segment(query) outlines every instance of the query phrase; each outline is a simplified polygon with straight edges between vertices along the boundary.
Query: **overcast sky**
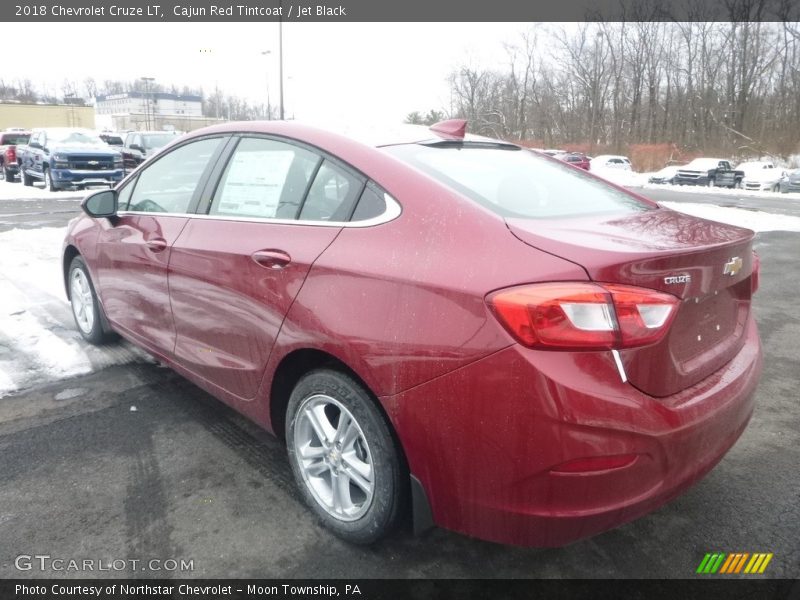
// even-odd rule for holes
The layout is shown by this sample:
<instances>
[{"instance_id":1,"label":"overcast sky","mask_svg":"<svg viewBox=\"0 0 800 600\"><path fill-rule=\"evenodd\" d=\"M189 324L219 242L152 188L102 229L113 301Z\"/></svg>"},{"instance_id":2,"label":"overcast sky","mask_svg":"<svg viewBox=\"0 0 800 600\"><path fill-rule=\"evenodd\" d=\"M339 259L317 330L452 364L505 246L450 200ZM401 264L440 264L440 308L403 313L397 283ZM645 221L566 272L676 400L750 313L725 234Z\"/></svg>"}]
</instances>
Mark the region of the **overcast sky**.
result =
<instances>
[{"instance_id":1,"label":"overcast sky","mask_svg":"<svg viewBox=\"0 0 800 600\"><path fill-rule=\"evenodd\" d=\"M446 76L455 68L466 63L479 67L505 66L507 58L503 43L515 43L529 26L524 23L340 23L288 23L283 26L284 54L284 89L286 116L318 121L350 120L401 121L409 111L449 107L450 99ZM3 47L22 59L4 61L1 76L5 81L29 77L38 88L46 86L61 96L61 84L66 77L80 82L91 75L98 83L108 79L128 80L144 76L154 77L160 84L202 86L208 94L217 83L225 92L264 103L268 88L273 105L278 101L278 23L167 23L99 24L22 23L13 25L3 24ZM263 50L271 50L271 55L261 56Z\"/></svg>"}]
</instances>

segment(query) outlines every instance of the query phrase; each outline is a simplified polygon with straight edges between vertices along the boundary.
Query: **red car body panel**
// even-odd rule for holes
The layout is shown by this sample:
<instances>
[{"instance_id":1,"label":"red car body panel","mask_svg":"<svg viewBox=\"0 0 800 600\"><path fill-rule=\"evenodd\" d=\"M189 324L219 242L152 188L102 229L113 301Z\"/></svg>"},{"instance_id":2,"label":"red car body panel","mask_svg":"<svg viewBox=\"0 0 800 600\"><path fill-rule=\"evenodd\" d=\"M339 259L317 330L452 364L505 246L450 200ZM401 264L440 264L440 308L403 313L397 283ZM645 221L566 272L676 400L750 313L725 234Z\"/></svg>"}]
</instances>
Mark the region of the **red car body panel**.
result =
<instances>
[{"instance_id":1,"label":"red car body panel","mask_svg":"<svg viewBox=\"0 0 800 600\"><path fill-rule=\"evenodd\" d=\"M402 205L402 214L387 223L368 227L344 227L210 218L124 215L115 220L80 218L72 224L64 246L84 256L111 325L201 387L268 429L280 432L283 423L271 423L271 393L282 362L298 350L325 352L351 368L379 400L400 442L412 474L423 484L436 524L480 538L523 545L558 546L629 521L668 501L714 466L741 433L753 410L753 394L761 369L760 345L750 309L752 232L659 209L624 216L539 220L503 219L387 153L337 135L294 123L224 124L183 137L172 145L207 134L240 131L286 136L335 155L381 186ZM682 299L672 332L658 343L618 353L630 382L624 382L612 351L537 351L518 344L489 310L484 298L497 289L538 282L591 280L623 283L662 290ZM601 471L555 472L552 468L577 458L632 455L630 465ZM292 262L276 271L256 262L258 251L281 251ZM744 259L736 276L722 276L721 266L736 253ZM669 286L663 279L677 272L690 274L691 283ZM705 344L681 353L692 335L710 336ZM164 239L167 248L155 252L149 244Z\"/></svg>"},{"instance_id":2,"label":"red car body panel","mask_svg":"<svg viewBox=\"0 0 800 600\"><path fill-rule=\"evenodd\" d=\"M172 248L169 283L177 336L175 360L243 401L255 399L269 357L285 316L301 287L312 264L337 236L340 228L271 224L268 235L263 234L264 224L210 219L192 219ZM276 247L288 253L291 263L287 269L270 269L258 264L253 255Z\"/></svg>"},{"instance_id":3,"label":"red car body panel","mask_svg":"<svg viewBox=\"0 0 800 600\"><path fill-rule=\"evenodd\" d=\"M558 546L598 533L646 514L674 497L711 469L740 436L753 411L753 393L761 371L760 345L753 321L748 325L748 344L729 364L702 383L666 400L654 399L621 382L609 357L600 353L561 353L527 350L516 344L469 366L396 396L382 399L403 442L411 469L426 487L436 524L488 540L521 545ZM636 460L625 468L583 473L552 473L551 468L572 459L600 455L635 454Z\"/></svg>"},{"instance_id":4,"label":"red car body panel","mask_svg":"<svg viewBox=\"0 0 800 600\"><path fill-rule=\"evenodd\" d=\"M188 221L188 217L139 215L130 214L118 217L118 221L113 225L107 220L100 221L101 227L96 243L97 254L94 264L98 293L108 319L117 328L152 348L169 352L175 343L175 328L168 287L168 268L172 245Z\"/></svg>"}]
</instances>

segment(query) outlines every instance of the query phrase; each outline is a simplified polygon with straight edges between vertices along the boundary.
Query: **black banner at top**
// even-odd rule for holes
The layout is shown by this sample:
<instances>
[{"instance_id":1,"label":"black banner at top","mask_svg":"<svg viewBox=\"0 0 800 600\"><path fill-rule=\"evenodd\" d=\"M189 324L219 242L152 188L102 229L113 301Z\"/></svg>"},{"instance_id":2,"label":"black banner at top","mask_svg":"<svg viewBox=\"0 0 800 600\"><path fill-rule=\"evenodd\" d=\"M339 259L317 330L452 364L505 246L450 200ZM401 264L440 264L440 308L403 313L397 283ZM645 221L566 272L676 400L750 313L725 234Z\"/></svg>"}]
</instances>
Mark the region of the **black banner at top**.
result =
<instances>
[{"instance_id":1,"label":"black banner at top","mask_svg":"<svg viewBox=\"0 0 800 600\"><path fill-rule=\"evenodd\" d=\"M0 4L0 22L191 22L195 21L218 22L274 21L295 22L449 22L644 21L796 21L800 12L800 4L794 0L569 0L565 2L554 0L495 0L480 2L469 2L461 0L260 0L3 0Z\"/></svg>"}]
</instances>

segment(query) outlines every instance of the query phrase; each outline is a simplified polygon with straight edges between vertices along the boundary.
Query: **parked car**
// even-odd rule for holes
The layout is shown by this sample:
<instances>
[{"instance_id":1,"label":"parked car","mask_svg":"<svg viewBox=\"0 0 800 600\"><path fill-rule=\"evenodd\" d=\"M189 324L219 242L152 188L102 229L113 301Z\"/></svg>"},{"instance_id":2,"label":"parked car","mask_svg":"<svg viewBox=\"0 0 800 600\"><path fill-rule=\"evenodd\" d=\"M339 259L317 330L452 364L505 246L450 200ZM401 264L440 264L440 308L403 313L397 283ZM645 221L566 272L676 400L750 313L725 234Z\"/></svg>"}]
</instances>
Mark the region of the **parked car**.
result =
<instances>
[{"instance_id":1,"label":"parked car","mask_svg":"<svg viewBox=\"0 0 800 600\"><path fill-rule=\"evenodd\" d=\"M16 128L0 131L0 177L10 182L14 180L19 172L19 168L17 156L17 146L27 144L31 132Z\"/></svg>"},{"instance_id":2,"label":"parked car","mask_svg":"<svg viewBox=\"0 0 800 600\"><path fill-rule=\"evenodd\" d=\"M190 133L145 163L114 189L91 193L82 204L85 214L69 223L63 251L63 277L77 326L84 339L99 344L119 334L286 441L293 475L305 501L324 524L347 541L369 543L387 534L410 505L416 530L436 525L484 539L520 545L557 546L601 532L654 510L709 472L741 435L754 409L753 395L762 368L761 347L750 304L759 280L752 231L669 210L567 165L509 143L465 134L466 121L453 120L385 135L373 130L371 144L290 121L222 124Z\"/></svg>"},{"instance_id":3,"label":"parked car","mask_svg":"<svg viewBox=\"0 0 800 600\"><path fill-rule=\"evenodd\" d=\"M728 160L713 158L697 158L678 170L674 183L681 185L699 185L735 188L740 187L745 173L739 170L734 170Z\"/></svg>"},{"instance_id":4,"label":"parked car","mask_svg":"<svg viewBox=\"0 0 800 600\"><path fill-rule=\"evenodd\" d=\"M797 169L787 174L780 180L779 185L780 191L781 193L800 192L800 169Z\"/></svg>"},{"instance_id":5,"label":"parked car","mask_svg":"<svg viewBox=\"0 0 800 600\"><path fill-rule=\"evenodd\" d=\"M682 166L667 166L659 171L652 174L648 179L648 183L665 184L674 184L677 172Z\"/></svg>"},{"instance_id":6,"label":"parked car","mask_svg":"<svg viewBox=\"0 0 800 600\"><path fill-rule=\"evenodd\" d=\"M591 159L591 169L617 169L631 171L632 167L630 160L626 156L610 155L600 155Z\"/></svg>"},{"instance_id":7,"label":"parked car","mask_svg":"<svg viewBox=\"0 0 800 600\"><path fill-rule=\"evenodd\" d=\"M45 128L33 130L28 144L19 156L20 174L24 185L31 186L36 179L45 182L45 187L52 191L69 188L83 189L92 185L107 185L112 186L121 180L123 176L121 154L111 148L91 130L76 128Z\"/></svg>"},{"instance_id":8,"label":"parked car","mask_svg":"<svg viewBox=\"0 0 800 600\"><path fill-rule=\"evenodd\" d=\"M126 134L122 150L124 166L126 173L135 169L143 162L167 144L175 140L178 135L176 132L168 131L137 131Z\"/></svg>"},{"instance_id":9,"label":"parked car","mask_svg":"<svg viewBox=\"0 0 800 600\"><path fill-rule=\"evenodd\" d=\"M590 160L584 155L580 153L565 153L561 154L555 155L555 157L576 167L586 170L590 170Z\"/></svg>"},{"instance_id":10,"label":"parked car","mask_svg":"<svg viewBox=\"0 0 800 600\"><path fill-rule=\"evenodd\" d=\"M779 191L781 178L785 176L786 172L776 167L772 161L747 161L739 164L735 169L744 173L740 187L748 190L771 191Z\"/></svg>"}]
</instances>

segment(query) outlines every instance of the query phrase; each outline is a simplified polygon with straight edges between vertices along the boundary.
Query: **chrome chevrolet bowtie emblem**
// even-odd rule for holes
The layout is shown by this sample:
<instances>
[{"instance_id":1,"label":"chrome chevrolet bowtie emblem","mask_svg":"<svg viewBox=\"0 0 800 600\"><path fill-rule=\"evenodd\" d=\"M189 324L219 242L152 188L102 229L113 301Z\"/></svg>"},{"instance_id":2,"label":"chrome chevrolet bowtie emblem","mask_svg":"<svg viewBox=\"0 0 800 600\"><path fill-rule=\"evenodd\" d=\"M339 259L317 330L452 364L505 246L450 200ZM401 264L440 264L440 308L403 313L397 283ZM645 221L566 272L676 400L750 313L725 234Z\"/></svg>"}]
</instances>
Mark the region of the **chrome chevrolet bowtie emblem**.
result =
<instances>
[{"instance_id":1,"label":"chrome chevrolet bowtie emblem","mask_svg":"<svg viewBox=\"0 0 800 600\"><path fill-rule=\"evenodd\" d=\"M743 263L742 258L738 257L734 257L724 265L724 275L734 276L741 270Z\"/></svg>"},{"instance_id":2,"label":"chrome chevrolet bowtie emblem","mask_svg":"<svg viewBox=\"0 0 800 600\"><path fill-rule=\"evenodd\" d=\"M100 162L95 160L91 160L87 162L89 163L87 164L92 165L98 165L99 163Z\"/></svg>"}]
</instances>

